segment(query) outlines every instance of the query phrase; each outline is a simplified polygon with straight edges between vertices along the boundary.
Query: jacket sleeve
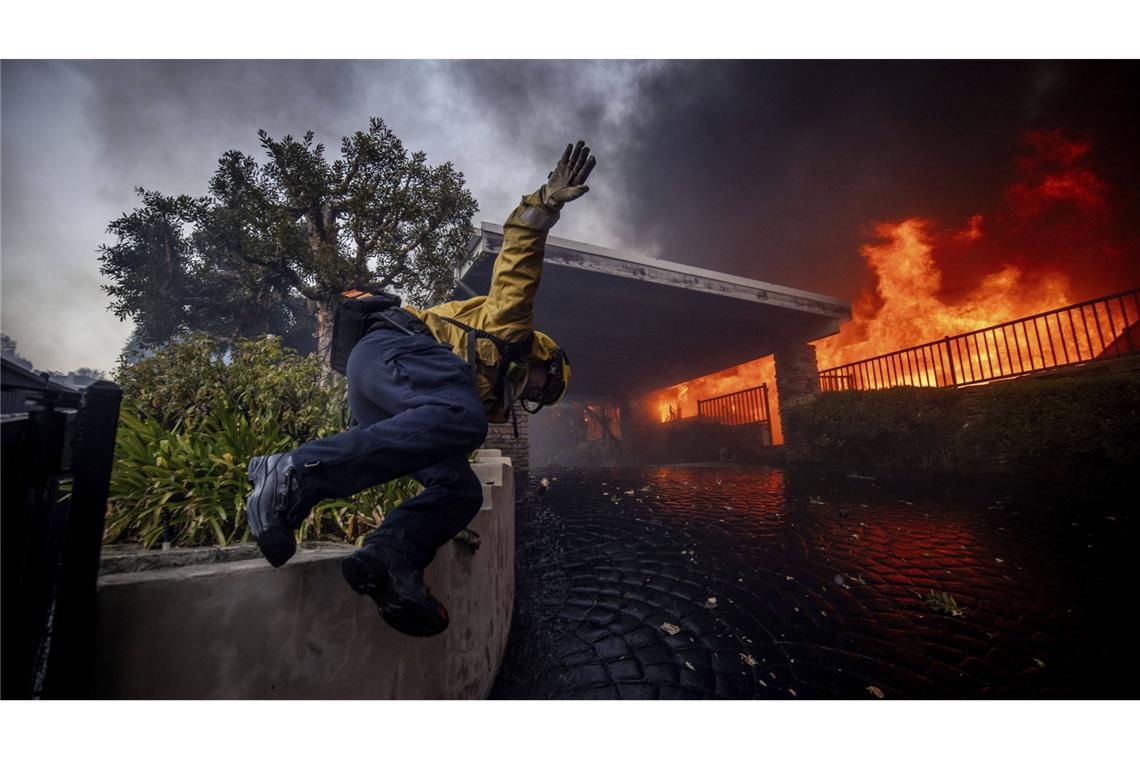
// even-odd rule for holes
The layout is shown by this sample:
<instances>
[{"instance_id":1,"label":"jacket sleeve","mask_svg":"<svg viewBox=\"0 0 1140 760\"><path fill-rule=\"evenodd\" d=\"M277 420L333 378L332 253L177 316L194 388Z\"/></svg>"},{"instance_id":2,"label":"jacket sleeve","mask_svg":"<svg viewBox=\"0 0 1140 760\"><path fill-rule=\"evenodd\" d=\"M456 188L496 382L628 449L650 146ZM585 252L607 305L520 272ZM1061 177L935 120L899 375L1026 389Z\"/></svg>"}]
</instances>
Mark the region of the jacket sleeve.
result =
<instances>
[{"instance_id":1,"label":"jacket sleeve","mask_svg":"<svg viewBox=\"0 0 1140 760\"><path fill-rule=\"evenodd\" d=\"M509 341L523 340L532 331L533 305L541 276L547 233L558 219L559 212L551 209L542 203L539 192L522 197L522 201L510 215L504 224L503 244L494 264L489 292L484 305L487 331Z\"/></svg>"}]
</instances>

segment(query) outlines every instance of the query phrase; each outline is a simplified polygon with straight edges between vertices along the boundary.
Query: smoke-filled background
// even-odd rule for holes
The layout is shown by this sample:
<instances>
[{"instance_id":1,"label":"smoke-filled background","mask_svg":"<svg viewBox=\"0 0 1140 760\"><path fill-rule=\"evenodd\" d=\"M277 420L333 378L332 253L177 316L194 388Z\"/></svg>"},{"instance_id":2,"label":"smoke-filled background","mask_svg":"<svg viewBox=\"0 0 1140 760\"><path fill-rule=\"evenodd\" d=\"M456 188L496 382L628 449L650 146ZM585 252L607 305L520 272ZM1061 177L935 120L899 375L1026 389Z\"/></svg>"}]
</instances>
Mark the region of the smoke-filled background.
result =
<instances>
[{"instance_id":1,"label":"smoke-filled background","mask_svg":"<svg viewBox=\"0 0 1140 760\"><path fill-rule=\"evenodd\" d=\"M974 309L997 291L1043 294L1021 305L1093 296L1140 284L1140 149L1134 136L1140 116L1140 65L1124 62L730 62L638 61L120 62L4 62L1 68L3 329L38 369L111 368L133 328L108 312L96 252L109 221L135 206L134 187L201 196L223 150L235 148L258 155L257 128L278 136L312 131L334 152L341 136L366 127L368 116L382 116L410 149L425 149L431 162L451 161L464 172L481 209L476 220L501 221L522 193L536 189L568 140L585 137L600 160L589 195L563 215L559 235L852 299L858 316L843 343L866 340L872 318L893 308L914 323L914 309Z\"/></svg>"}]
</instances>

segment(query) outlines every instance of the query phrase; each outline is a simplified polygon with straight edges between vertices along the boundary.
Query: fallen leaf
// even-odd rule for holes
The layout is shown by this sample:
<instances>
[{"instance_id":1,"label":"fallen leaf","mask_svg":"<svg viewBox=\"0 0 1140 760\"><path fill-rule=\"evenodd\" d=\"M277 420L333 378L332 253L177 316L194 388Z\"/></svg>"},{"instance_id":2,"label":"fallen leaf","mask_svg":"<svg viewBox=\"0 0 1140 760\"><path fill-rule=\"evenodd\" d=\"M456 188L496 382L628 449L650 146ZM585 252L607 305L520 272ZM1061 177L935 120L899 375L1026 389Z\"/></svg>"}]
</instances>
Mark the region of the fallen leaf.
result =
<instances>
[{"instance_id":1,"label":"fallen leaf","mask_svg":"<svg viewBox=\"0 0 1140 760\"><path fill-rule=\"evenodd\" d=\"M866 687L866 691L873 696L879 699L883 699L885 696L881 689L875 686L871 685Z\"/></svg>"},{"instance_id":2,"label":"fallen leaf","mask_svg":"<svg viewBox=\"0 0 1140 760\"><path fill-rule=\"evenodd\" d=\"M703 606L708 609L715 609L717 606L717 601L716 597L709 597Z\"/></svg>"},{"instance_id":3,"label":"fallen leaf","mask_svg":"<svg viewBox=\"0 0 1140 760\"><path fill-rule=\"evenodd\" d=\"M748 653L741 653L740 656L743 662L749 666L755 668L758 664L756 660Z\"/></svg>"},{"instance_id":4,"label":"fallen leaf","mask_svg":"<svg viewBox=\"0 0 1140 760\"><path fill-rule=\"evenodd\" d=\"M680 627L672 623L665 622L660 625L662 630L670 636L675 635L681 631Z\"/></svg>"}]
</instances>

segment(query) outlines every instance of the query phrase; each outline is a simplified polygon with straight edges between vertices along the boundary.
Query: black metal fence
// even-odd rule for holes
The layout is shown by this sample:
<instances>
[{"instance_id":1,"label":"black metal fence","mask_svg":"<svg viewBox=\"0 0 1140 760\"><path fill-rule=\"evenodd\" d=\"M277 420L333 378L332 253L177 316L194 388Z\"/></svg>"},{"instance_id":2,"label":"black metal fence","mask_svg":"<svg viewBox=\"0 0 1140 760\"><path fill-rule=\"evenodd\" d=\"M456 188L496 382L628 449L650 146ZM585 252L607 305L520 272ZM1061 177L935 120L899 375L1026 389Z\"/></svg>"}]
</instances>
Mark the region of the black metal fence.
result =
<instances>
[{"instance_id":1,"label":"black metal fence","mask_svg":"<svg viewBox=\"0 0 1140 760\"><path fill-rule=\"evenodd\" d=\"M769 409L766 383L759 386L703 400L698 400L698 416L705 418L709 418L730 426L761 423L769 424Z\"/></svg>"},{"instance_id":2,"label":"black metal fence","mask_svg":"<svg viewBox=\"0 0 1140 760\"><path fill-rule=\"evenodd\" d=\"M1023 318L821 371L819 377L822 391L879 389L899 386L940 387L958 387L1045 371L1060 367L1140 353L1140 287Z\"/></svg>"},{"instance_id":3,"label":"black metal fence","mask_svg":"<svg viewBox=\"0 0 1140 760\"><path fill-rule=\"evenodd\" d=\"M81 389L62 384L3 359L2 465L4 474L0 527L2 571L2 680L0 694L3 698L81 698L89 696L94 652L95 592L121 395L118 385L103 380Z\"/></svg>"}]
</instances>

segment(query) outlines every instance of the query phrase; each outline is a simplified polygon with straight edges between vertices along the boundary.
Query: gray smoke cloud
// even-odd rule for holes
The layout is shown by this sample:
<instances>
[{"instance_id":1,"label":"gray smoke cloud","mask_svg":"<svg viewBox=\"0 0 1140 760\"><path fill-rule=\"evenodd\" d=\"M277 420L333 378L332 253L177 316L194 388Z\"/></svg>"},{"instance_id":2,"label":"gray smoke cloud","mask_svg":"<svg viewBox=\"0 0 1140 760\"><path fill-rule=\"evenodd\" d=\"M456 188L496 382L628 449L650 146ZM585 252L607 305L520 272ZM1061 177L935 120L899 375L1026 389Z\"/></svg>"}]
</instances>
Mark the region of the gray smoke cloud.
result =
<instances>
[{"instance_id":1,"label":"gray smoke cloud","mask_svg":"<svg viewBox=\"0 0 1140 760\"><path fill-rule=\"evenodd\" d=\"M1018 135L1026 129L1063 127L1089 134L1122 215L1123 268L1134 273L1139 152L1132 135L1140 113L1140 67L1130 62L819 62L551 61L210 61L4 62L1 67L3 328L39 369L110 368L133 328L107 311L95 250L109 221L135 206L134 186L170 193L202 194L221 152L233 148L259 155L256 129L298 135L310 129L335 154L340 137L364 127L370 115L383 117L410 149L425 150L431 162L452 161L464 174L481 207L475 221L501 221L523 193L536 189L568 140L585 137L600 160L588 196L559 223L559 235L849 298L870 280L858 251L873 222L921 215L957 224L1000 202Z\"/></svg>"}]
</instances>

